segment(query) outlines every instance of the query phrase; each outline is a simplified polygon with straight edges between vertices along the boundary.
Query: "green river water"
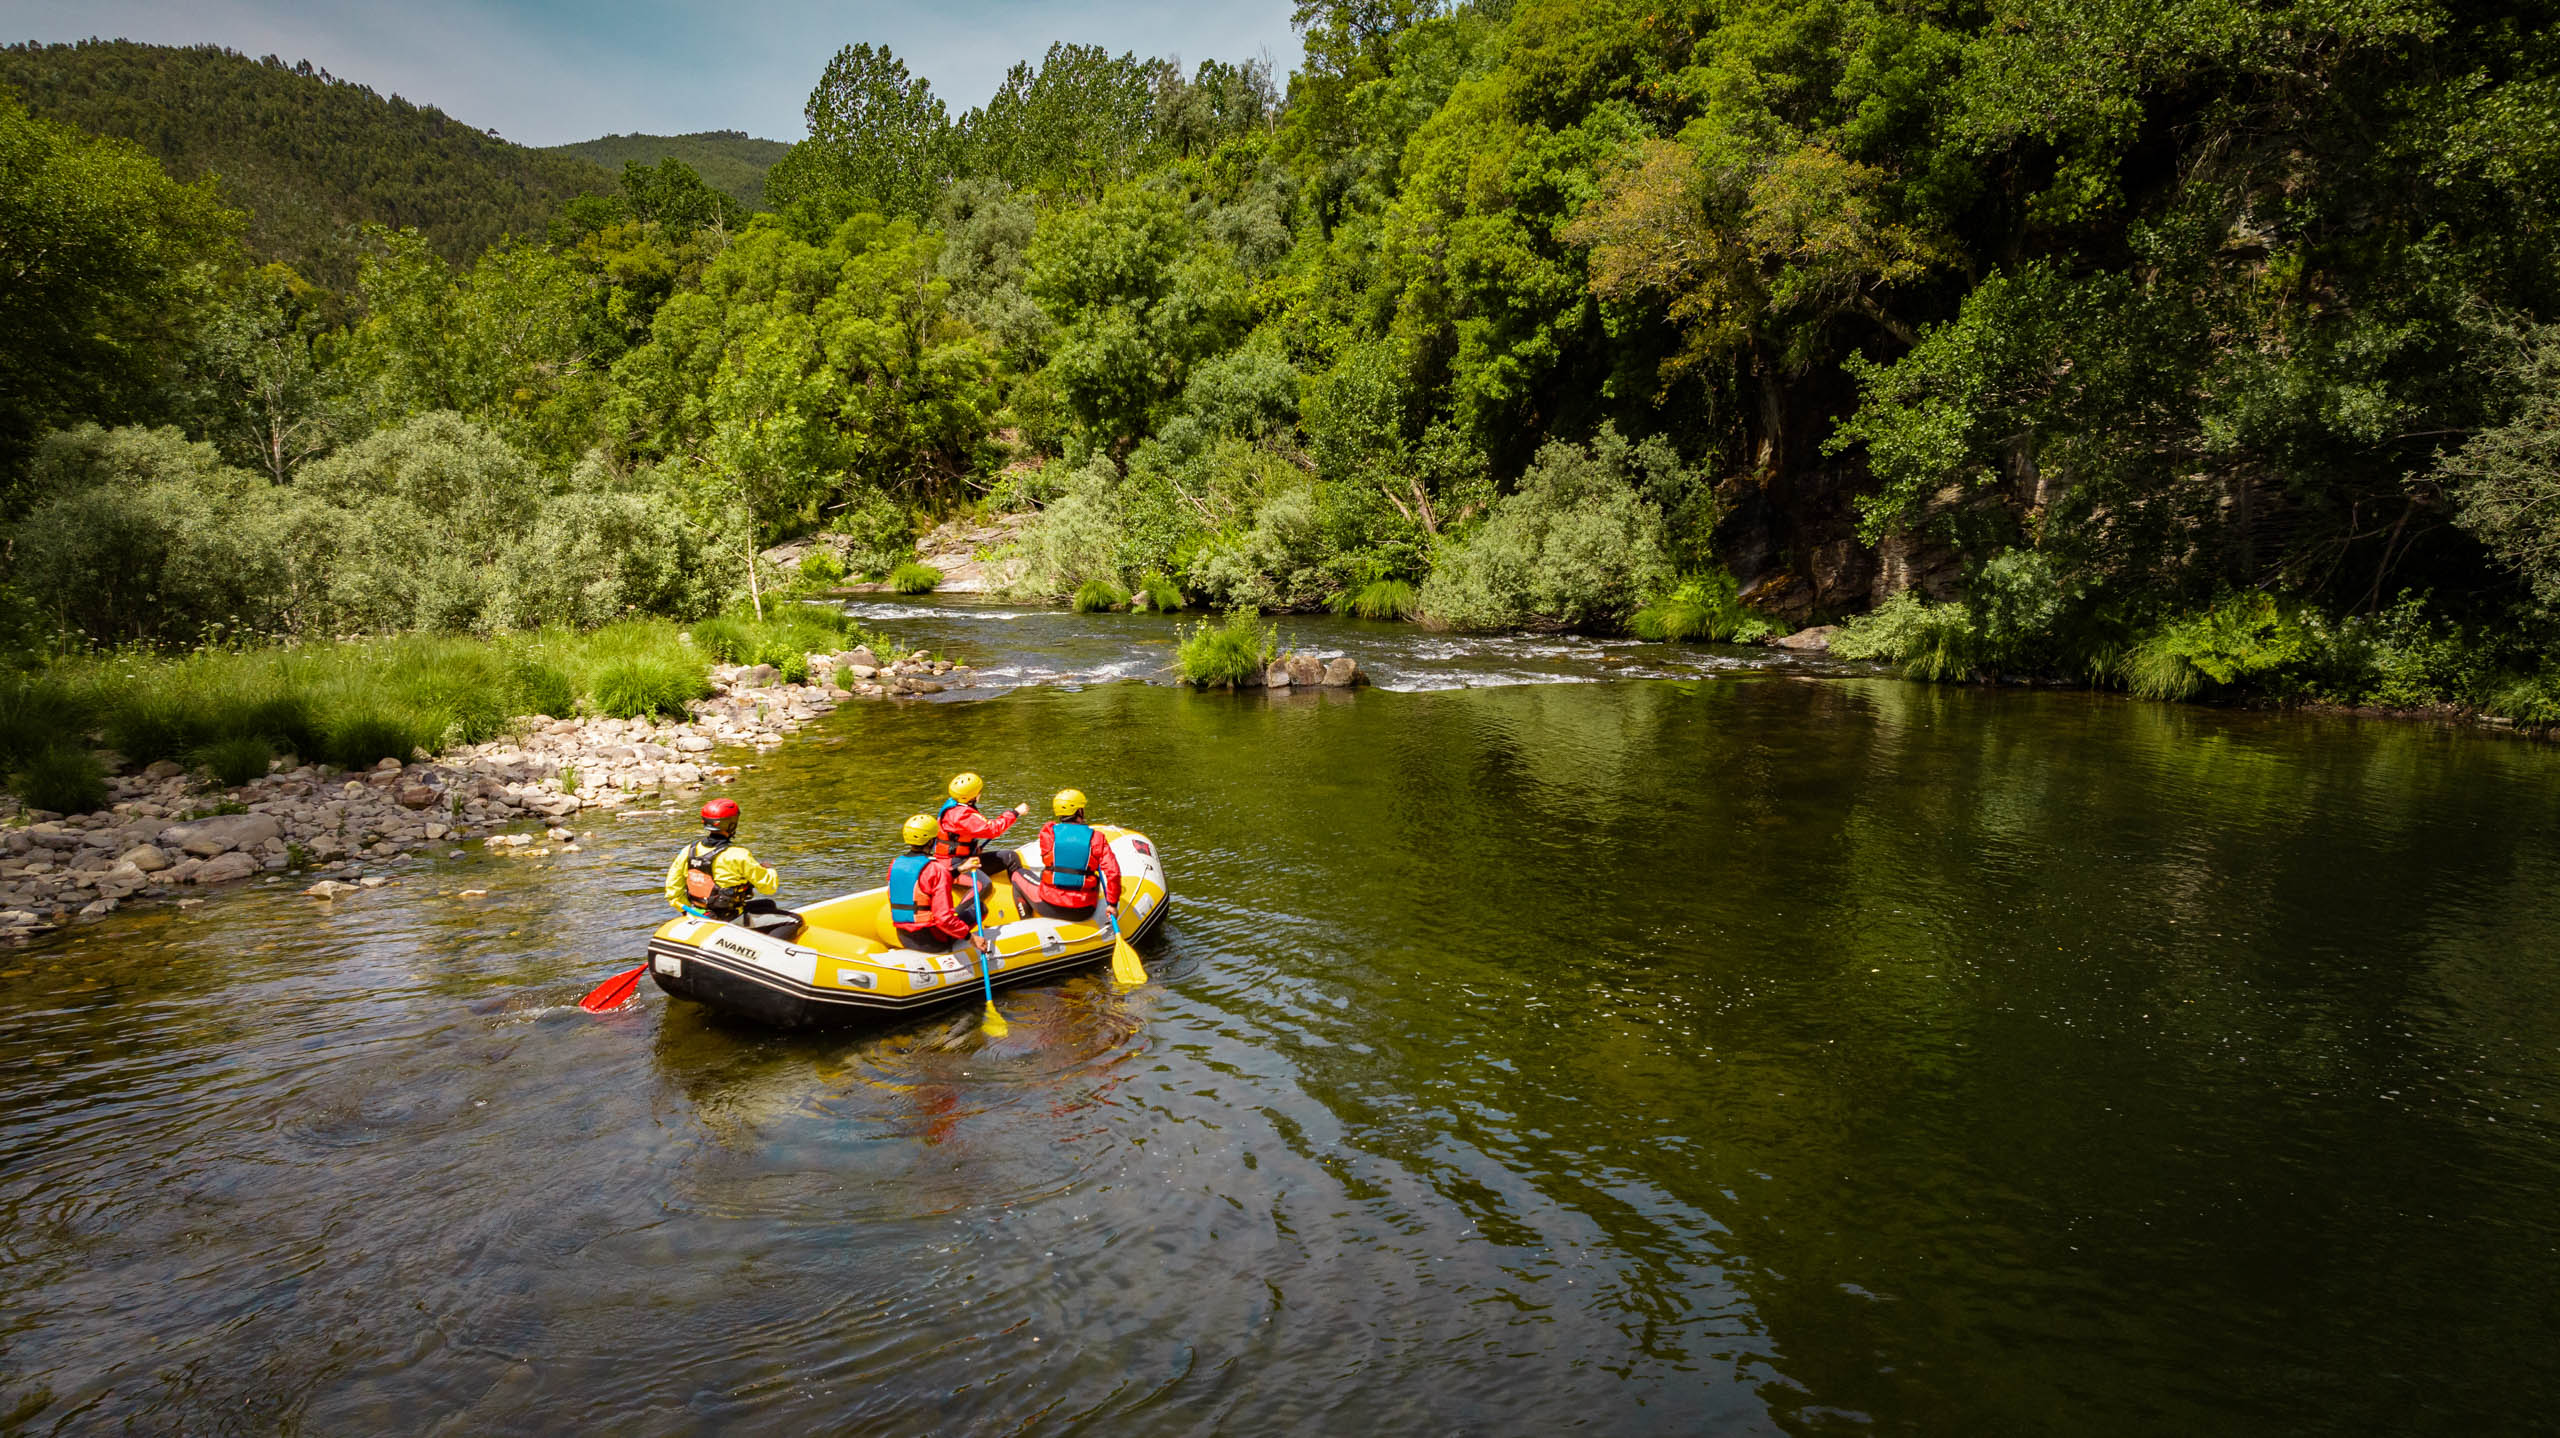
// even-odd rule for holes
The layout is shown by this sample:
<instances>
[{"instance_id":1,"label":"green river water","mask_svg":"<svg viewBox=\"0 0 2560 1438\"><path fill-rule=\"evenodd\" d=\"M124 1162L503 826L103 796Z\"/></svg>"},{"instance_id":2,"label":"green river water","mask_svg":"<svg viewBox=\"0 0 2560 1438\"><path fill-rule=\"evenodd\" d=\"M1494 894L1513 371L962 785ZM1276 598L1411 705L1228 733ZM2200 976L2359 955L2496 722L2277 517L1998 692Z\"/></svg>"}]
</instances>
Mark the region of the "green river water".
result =
<instances>
[{"instance_id":1,"label":"green river water","mask_svg":"<svg viewBox=\"0 0 2560 1438\"><path fill-rule=\"evenodd\" d=\"M1163 624L929 605L877 609L893 627L1030 687L955 702L851 705L742 775L747 838L801 898L876 884L899 821L965 765L1006 804L1072 783L1159 843L1176 895L1138 991L1096 973L1003 995L1011 1037L984 1039L970 1007L875 1031L790 1039L724 1025L660 994L602 1020L570 1007L587 984L634 960L689 811L589 820L585 853L439 860L324 908L277 884L109 919L0 960L1 1415L8 1431L180 1433L2459 1433L2549 1431L2560 1386L2560 749L2421 726L2169 707L2088 694L1938 689L1712 654L1529 639L1471 646L1373 625L1289 624L1316 647L1358 653L1390 688L1266 698L1116 681L1163 662Z\"/></svg>"}]
</instances>

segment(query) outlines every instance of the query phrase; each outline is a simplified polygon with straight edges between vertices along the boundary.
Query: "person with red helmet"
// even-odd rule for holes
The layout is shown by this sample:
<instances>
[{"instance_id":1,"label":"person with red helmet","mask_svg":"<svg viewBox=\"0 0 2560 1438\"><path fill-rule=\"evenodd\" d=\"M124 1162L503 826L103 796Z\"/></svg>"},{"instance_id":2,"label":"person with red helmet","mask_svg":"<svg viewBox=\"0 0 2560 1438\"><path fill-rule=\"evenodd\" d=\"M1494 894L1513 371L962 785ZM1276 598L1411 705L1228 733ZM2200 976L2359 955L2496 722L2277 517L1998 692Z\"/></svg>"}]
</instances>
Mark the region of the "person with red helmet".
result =
<instances>
[{"instance_id":1,"label":"person with red helmet","mask_svg":"<svg viewBox=\"0 0 2560 1438\"><path fill-rule=\"evenodd\" d=\"M733 923L786 940L796 936L804 923L800 915L780 907L770 896L778 891L779 875L756 861L748 849L734 841L741 810L733 800L718 797L705 803L700 812L706 832L676 856L667 876L665 892L668 903L691 915Z\"/></svg>"}]
</instances>

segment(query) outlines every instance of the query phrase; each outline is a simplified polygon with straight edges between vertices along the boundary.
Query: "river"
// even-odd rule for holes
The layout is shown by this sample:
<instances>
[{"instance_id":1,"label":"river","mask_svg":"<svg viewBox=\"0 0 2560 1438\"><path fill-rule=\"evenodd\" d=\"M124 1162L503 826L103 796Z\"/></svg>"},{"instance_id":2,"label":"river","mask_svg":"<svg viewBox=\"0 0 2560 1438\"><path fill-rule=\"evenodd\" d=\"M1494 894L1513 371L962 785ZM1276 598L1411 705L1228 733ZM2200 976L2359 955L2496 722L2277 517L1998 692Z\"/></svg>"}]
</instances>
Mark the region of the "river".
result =
<instances>
[{"instance_id":1,"label":"river","mask_svg":"<svg viewBox=\"0 0 2560 1438\"><path fill-rule=\"evenodd\" d=\"M940 603L866 608L877 621L1027 688L847 707L741 775L746 837L802 897L874 884L901 819L967 766L1005 803L1073 784L1159 842L1177 897L1135 992L1096 974L1003 995L1011 1037L986 1040L970 1008L872 1032L792 1039L727 1027L659 994L601 1020L570 1005L637 950L688 811L589 820L583 853L440 859L325 907L278 884L120 915L0 958L1 1415L19 1432L947 1433L2463 1433L2544 1429L2560 1389L2560 833L2560 749L2415 725L2153 705L2093 694L1932 688L1731 652L1523 639L1471 646L1389 626L1284 620L1300 644L1359 655L1384 687L1281 696L1198 694L1157 682L1170 624Z\"/></svg>"}]
</instances>

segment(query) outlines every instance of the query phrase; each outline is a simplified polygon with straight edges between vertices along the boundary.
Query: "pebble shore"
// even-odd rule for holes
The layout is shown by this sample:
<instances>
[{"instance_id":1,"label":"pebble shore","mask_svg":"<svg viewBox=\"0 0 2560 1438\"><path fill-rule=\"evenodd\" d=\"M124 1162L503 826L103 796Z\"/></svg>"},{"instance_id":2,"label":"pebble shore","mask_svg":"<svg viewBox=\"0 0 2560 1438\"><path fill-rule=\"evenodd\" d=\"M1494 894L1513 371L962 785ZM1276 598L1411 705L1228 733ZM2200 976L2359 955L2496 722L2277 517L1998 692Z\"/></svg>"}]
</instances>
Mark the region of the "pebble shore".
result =
<instances>
[{"instance_id":1,"label":"pebble shore","mask_svg":"<svg viewBox=\"0 0 2560 1438\"><path fill-rule=\"evenodd\" d=\"M386 883L399 861L476 840L496 854L532 854L535 834L501 831L539 821L549 842L574 849L576 817L728 781L738 769L717 756L722 749L766 751L845 700L923 695L972 685L971 671L916 653L882 661L867 648L811 656L807 683L787 683L770 665L713 668L713 697L691 703L689 720L525 717L508 738L357 772L299 764L227 791L167 760L109 780L110 808L79 816L17 811L0 830L0 942L23 940L137 901L201 902L188 894L270 873L296 870L319 880L302 892L322 901Z\"/></svg>"}]
</instances>

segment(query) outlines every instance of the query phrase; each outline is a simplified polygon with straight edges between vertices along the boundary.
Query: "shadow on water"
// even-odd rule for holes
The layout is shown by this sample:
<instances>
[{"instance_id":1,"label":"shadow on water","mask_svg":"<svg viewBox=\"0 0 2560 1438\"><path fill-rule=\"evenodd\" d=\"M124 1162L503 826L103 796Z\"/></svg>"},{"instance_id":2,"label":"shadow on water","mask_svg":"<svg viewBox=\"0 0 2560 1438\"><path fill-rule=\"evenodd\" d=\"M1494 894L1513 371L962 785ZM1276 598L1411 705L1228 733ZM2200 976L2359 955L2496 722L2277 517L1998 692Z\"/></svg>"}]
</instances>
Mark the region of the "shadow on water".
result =
<instances>
[{"instance_id":1,"label":"shadow on water","mask_svg":"<svg viewBox=\"0 0 2560 1438\"><path fill-rule=\"evenodd\" d=\"M0 1404L25 1430L610 1431L1007 1430L1774 1431L2462 1431L2529 1426L2552 1397L2560 1045L2550 953L2560 930L2559 768L2542 748L2415 728L2150 706L2090 695L1959 692L1782 670L1626 683L1232 697L1130 682L846 711L742 775L748 839L802 897L873 884L903 818L965 764L1005 803L1072 783L1162 844L1178 897L1134 992L1093 971L1000 997L1011 1035L983 1035L973 1002L868 1032L778 1037L658 996L599 1020L569 1004L638 950L684 810L590 820L582 854L441 861L388 890L320 908L274 887L110 922L1 961L0 1227L14 1279L0 1307ZM1106 625L1079 641L1128 659L1133 641Z\"/></svg>"}]
</instances>

